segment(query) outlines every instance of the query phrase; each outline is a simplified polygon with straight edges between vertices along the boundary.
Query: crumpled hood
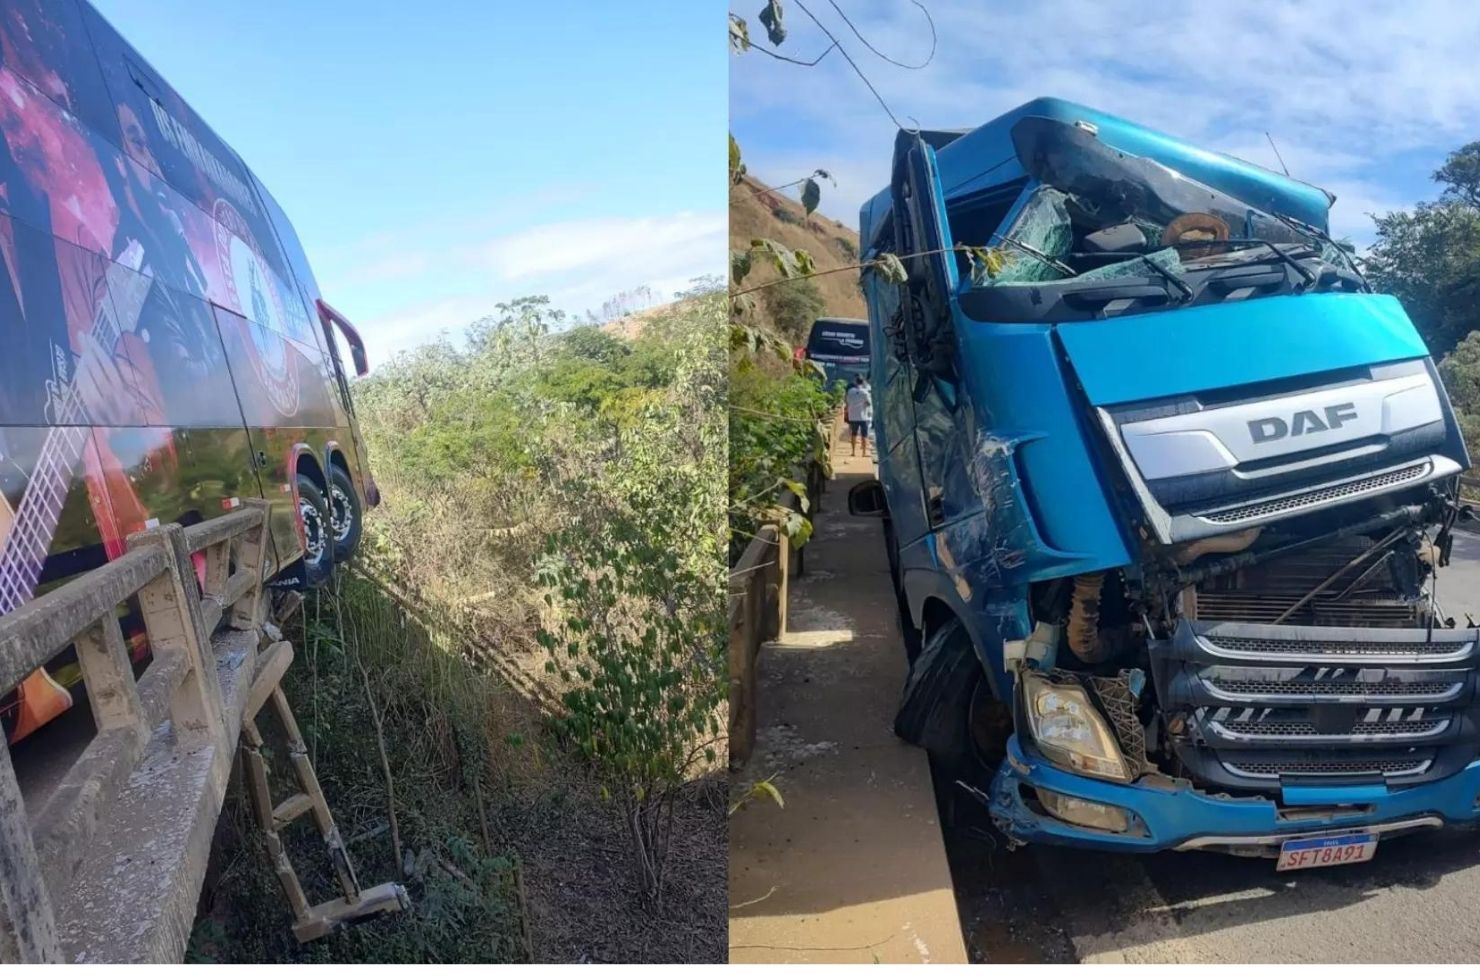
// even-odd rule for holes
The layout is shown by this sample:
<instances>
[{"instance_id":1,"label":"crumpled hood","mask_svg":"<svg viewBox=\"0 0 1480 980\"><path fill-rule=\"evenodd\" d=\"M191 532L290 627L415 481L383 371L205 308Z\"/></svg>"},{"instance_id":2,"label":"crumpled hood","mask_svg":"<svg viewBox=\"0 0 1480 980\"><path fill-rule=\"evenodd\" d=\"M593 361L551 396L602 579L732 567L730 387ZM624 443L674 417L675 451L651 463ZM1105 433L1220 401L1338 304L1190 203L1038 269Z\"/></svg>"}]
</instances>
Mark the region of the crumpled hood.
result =
<instances>
[{"instance_id":1,"label":"crumpled hood","mask_svg":"<svg viewBox=\"0 0 1480 980\"><path fill-rule=\"evenodd\" d=\"M1218 389L1354 367L1429 356L1426 347L1396 298L1387 295L1330 293L1266 298L1139 315L1063 324L1055 328L1091 405L1102 406Z\"/></svg>"},{"instance_id":2,"label":"crumpled hood","mask_svg":"<svg viewBox=\"0 0 1480 980\"><path fill-rule=\"evenodd\" d=\"M1138 316L1064 324L1054 329L1092 408L1092 423L1103 431L1143 508L1144 516L1163 544L1206 537L1414 487L1454 474L1470 462L1453 413L1423 342L1395 298L1366 294L1321 294L1246 301Z\"/></svg>"}]
</instances>

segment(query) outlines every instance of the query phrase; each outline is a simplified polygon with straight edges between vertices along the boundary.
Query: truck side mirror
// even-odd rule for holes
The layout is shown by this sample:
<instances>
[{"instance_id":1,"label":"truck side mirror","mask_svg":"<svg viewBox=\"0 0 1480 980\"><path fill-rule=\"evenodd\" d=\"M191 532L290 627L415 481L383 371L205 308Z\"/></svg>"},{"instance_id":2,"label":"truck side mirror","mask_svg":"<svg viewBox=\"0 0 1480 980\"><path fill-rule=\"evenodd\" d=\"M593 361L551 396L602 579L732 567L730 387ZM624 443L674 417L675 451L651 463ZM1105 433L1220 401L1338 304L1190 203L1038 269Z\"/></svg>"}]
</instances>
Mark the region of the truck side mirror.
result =
<instances>
[{"instance_id":1,"label":"truck side mirror","mask_svg":"<svg viewBox=\"0 0 1480 980\"><path fill-rule=\"evenodd\" d=\"M848 508L850 515L866 517L887 517L887 503L881 482L875 479L868 479L853 486L848 493Z\"/></svg>"}]
</instances>

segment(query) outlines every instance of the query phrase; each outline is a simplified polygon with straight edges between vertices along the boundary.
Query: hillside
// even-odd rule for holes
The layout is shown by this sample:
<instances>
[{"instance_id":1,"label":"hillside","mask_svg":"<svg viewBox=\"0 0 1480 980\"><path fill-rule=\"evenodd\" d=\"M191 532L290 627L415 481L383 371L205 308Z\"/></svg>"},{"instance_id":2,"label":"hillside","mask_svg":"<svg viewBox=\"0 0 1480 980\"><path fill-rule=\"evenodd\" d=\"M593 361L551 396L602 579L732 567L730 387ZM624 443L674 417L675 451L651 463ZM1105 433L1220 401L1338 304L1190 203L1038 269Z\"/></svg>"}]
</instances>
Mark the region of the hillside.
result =
<instances>
[{"instance_id":1,"label":"hillside","mask_svg":"<svg viewBox=\"0 0 1480 980\"><path fill-rule=\"evenodd\" d=\"M675 311L676 303L670 302L648 308L602 323L599 327L603 332L630 342L638 338L649 323L666 316L671 316Z\"/></svg>"},{"instance_id":2,"label":"hillside","mask_svg":"<svg viewBox=\"0 0 1480 980\"><path fill-rule=\"evenodd\" d=\"M851 226L827 217L819 212L806 216L798 202L780 193L766 193L764 184L748 177L730 189L730 240L732 249L746 248L753 238L770 238L790 248L804 249L812 255L817 269L824 270L850 265L857 261L859 235ZM827 315L862 318L867 314L859 288L857 271L850 271L816 277L812 280L822 297ZM757 262L746 285L778 278L774 270ZM824 206L827 199L824 185Z\"/></svg>"}]
</instances>

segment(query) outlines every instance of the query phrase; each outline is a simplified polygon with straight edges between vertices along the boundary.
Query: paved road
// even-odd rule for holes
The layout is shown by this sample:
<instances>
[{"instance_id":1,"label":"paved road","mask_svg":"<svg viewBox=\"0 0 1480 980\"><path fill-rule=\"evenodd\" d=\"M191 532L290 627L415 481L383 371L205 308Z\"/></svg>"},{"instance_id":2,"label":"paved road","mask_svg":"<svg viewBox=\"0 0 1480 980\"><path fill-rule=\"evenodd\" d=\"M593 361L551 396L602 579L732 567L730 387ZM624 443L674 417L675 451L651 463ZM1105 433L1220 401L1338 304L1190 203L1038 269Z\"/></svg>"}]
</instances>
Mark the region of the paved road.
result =
<instances>
[{"instance_id":1,"label":"paved road","mask_svg":"<svg viewBox=\"0 0 1480 980\"><path fill-rule=\"evenodd\" d=\"M1272 862L1198 853L1125 857L1034 846L1008 852L980 833L954 832L946 839L969 956L976 962L1473 962L1480 959L1480 831L1443 830L1384 841L1370 864L1277 875ZM1459 535L1450 564L1438 577L1439 595L1445 612L1464 626L1466 613L1480 623L1480 535Z\"/></svg>"}]
</instances>

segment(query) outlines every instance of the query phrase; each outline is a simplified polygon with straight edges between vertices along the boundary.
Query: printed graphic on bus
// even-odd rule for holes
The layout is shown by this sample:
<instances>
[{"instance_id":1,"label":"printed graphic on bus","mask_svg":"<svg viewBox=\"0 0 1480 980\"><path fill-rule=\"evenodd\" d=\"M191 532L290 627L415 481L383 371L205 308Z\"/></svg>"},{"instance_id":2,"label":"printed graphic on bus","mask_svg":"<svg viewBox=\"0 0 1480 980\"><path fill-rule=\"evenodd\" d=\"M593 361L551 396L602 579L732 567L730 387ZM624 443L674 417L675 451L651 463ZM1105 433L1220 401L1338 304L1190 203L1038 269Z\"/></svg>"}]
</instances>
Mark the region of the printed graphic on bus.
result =
<instances>
[{"instance_id":1,"label":"printed graphic on bus","mask_svg":"<svg viewBox=\"0 0 1480 980\"><path fill-rule=\"evenodd\" d=\"M191 523L219 515L249 496L274 502L272 533L275 567L312 583L357 542L360 501L373 500L338 351L293 228L245 164L84 0L0 0L0 616L56 584L124 553L131 533L167 522ZM77 667L59 662L29 678L14 697L0 693L0 720L11 740L22 737L70 705Z\"/></svg>"}]
</instances>

